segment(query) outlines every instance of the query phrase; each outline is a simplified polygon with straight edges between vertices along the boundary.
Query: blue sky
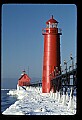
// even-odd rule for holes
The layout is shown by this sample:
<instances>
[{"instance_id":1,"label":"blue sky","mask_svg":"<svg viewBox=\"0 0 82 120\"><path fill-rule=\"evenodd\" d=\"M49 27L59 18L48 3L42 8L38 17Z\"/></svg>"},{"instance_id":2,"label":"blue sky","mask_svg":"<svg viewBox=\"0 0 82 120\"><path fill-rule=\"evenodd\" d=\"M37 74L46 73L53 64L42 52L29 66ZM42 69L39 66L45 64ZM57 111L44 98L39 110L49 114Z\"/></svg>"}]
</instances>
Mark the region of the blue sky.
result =
<instances>
[{"instance_id":1,"label":"blue sky","mask_svg":"<svg viewBox=\"0 0 82 120\"><path fill-rule=\"evenodd\" d=\"M59 22L57 27L62 29L62 34L60 38L61 44L61 59L62 65L65 58L67 62L70 58L70 53L72 53L73 57L76 56L77 46L77 9L76 5L72 4L3 4L2 9L2 21L1 19L2 27L2 40L1 44L2 46L1 50L2 58L2 78L19 78L22 71L24 69L25 69L27 74L28 72L28 65L29 67L29 75L31 78L34 77L42 77L42 73L43 55L43 51L44 41L42 33L42 29L46 27L46 21L50 19L53 14L54 18L55 19Z\"/></svg>"}]
</instances>

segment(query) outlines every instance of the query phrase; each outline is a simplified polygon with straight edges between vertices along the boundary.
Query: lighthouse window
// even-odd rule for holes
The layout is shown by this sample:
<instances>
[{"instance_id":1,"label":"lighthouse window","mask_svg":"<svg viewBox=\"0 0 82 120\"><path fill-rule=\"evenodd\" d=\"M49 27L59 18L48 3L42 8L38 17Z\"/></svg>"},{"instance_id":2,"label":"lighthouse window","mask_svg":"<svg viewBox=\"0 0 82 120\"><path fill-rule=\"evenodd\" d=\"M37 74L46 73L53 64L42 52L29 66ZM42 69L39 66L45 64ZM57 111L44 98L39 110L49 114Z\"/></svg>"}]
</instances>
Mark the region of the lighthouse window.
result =
<instances>
[{"instance_id":1,"label":"lighthouse window","mask_svg":"<svg viewBox=\"0 0 82 120\"><path fill-rule=\"evenodd\" d=\"M55 23L54 26L55 27L57 28L57 23Z\"/></svg>"},{"instance_id":2,"label":"lighthouse window","mask_svg":"<svg viewBox=\"0 0 82 120\"><path fill-rule=\"evenodd\" d=\"M46 28L57 28L57 23L50 23L46 25Z\"/></svg>"},{"instance_id":3,"label":"lighthouse window","mask_svg":"<svg viewBox=\"0 0 82 120\"><path fill-rule=\"evenodd\" d=\"M54 28L54 23L52 23L51 26L51 28Z\"/></svg>"},{"instance_id":4,"label":"lighthouse window","mask_svg":"<svg viewBox=\"0 0 82 120\"><path fill-rule=\"evenodd\" d=\"M46 27L49 28L49 24L47 24Z\"/></svg>"},{"instance_id":5,"label":"lighthouse window","mask_svg":"<svg viewBox=\"0 0 82 120\"><path fill-rule=\"evenodd\" d=\"M52 28L54 28L53 24L52 23Z\"/></svg>"}]
</instances>

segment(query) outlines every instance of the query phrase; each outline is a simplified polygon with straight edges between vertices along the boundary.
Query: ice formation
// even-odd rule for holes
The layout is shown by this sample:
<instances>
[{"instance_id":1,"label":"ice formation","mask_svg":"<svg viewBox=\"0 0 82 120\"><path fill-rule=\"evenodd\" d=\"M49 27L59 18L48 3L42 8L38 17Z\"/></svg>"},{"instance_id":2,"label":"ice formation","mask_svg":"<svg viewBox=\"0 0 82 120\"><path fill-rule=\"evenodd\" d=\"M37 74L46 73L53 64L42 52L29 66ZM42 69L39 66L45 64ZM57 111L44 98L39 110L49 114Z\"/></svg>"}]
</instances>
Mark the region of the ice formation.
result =
<instances>
[{"instance_id":1,"label":"ice formation","mask_svg":"<svg viewBox=\"0 0 82 120\"><path fill-rule=\"evenodd\" d=\"M8 95L16 95L18 98L19 99L2 113L2 114L9 115L72 115L76 114L76 96L73 96L73 105L71 110L72 101L71 103L71 97L70 100L66 100L66 95L62 95L60 98L60 92L52 93L53 92L47 93L42 93L42 88L36 87L27 87L26 90L21 89L13 90L9 91Z\"/></svg>"}]
</instances>

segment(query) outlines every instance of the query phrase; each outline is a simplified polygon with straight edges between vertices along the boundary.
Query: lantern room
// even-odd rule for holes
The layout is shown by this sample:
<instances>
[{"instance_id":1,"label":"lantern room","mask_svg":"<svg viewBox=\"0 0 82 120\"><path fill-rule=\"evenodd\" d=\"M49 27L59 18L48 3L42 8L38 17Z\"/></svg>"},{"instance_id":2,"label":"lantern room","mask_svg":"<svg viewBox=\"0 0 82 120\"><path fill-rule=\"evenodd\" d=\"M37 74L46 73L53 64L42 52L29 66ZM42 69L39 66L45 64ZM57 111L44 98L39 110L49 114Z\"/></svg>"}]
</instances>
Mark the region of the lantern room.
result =
<instances>
[{"instance_id":1,"label":"lantern room","mask_svg":"<svg viewBox=\"0 0 82 120\"><path fill-rule=\"evenodd\" d=\"M26 86L30 84L30 82L31 78L25 73L25 70L24 70L21 75L21 76L18 80L18 85L21 86Z\"/></svg>"},{"instance_id":2,"label":"lantern room","mask_svg":"<svg viewBox=\"0 0 82 120\"><path fill-rule=\"evenodd\" d=\"M54 18L53 20L53 16L52 14L52 18L46 22L46 27L49 28L57 28L58 23Z\"/></svg>"},{"instance_id":3,"label":"lantern room","mask_svg":"<svg viewBox=\"0 0 82 120\"><path fill-rule=\"evenodd\" d=\"M58 23L53 17L53 14L51 18L52 19L49 19L46 23L46 28L43 28L42 31L43 36L44 35L53 34L57 34L61 35L62 33L61 34L61 30L62 29L58 28L57 29Z\"/></svg>"}]
</instances>

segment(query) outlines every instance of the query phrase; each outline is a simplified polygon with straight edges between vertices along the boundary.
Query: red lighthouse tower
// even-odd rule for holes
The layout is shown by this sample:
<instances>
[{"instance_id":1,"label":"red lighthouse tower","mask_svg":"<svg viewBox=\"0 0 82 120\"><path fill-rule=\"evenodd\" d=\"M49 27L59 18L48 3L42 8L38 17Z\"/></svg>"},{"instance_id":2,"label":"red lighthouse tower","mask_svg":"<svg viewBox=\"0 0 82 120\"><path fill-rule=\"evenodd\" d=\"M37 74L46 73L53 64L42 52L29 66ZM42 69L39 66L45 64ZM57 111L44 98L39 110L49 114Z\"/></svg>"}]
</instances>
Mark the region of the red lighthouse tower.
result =
<instances>
[{"instance_id":1,"label":"red lighthouse tower","mask_svg":"<svg viewBox=\"0 0 82 120\"><path fill-rule=\"evenodd\" d=\"M54 88L52 84L51 85L51 80L53 76L53 73L55 70L56 67L59 71L60 69L60 40L61 30L60 33L58 32L59 30L57 27L58 23L54 18L53 20L53 16L52 14L52 18L46 22L46 27L47 28L43 29L42 35L44 35L44 49L43 64L43 68L42 83L42 92L45 93L49 93L52 89L54 93ZM55 78L55 75L54 76Z\"/></svg>"}]
</instances>

